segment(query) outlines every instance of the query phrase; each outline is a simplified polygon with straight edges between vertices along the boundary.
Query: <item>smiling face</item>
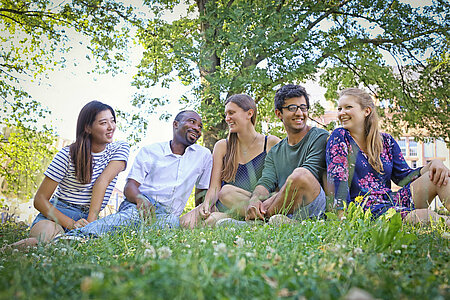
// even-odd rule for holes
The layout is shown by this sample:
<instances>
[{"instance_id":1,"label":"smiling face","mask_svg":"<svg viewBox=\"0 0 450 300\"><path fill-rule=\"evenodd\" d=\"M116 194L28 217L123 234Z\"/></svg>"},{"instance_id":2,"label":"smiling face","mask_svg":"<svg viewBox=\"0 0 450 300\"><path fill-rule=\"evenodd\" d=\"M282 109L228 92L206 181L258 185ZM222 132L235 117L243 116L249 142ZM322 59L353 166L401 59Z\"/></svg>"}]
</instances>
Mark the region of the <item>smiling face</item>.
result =
<instances>
[{"instance_id":1,"label":"smiling face","mask_svg":"<svg viewBox=\"0 0 450 300\"><path fill-rule=\"evenodd\" d=\"M338 106L338 117L343 127L351 132L359 131L364 128L364 122L366 117L370 114L371 110L369 107L363 109L359 103L356 97L349 95L344 95L339 99Z\"/></svg>"},{"instance_id":2,"label":"smiling face","mask_svg":"<svg viewBox=\"0 0 450 300\"><path fill-rule=\"evenodd\" d=\"M191 145L195 143L201 136L203 125L200 117L197 113L190 111L186 111L182 116L181 121L174 121L174 140L186 146L186 147Z\"/></svg>"},{"instance_id":3,"label":"smiling face","mask_svg":"<svg viewBox=\"0 0 450 300\"><path fill-rule=\"evenodd\" d=\"M97 114L94 121L90 126L86 127L86 132L90 134L92 144L99 145L105 145L113 141L113 137L116 127L115 119L112 113L109 108L98 113Z\"/></svg>"},{"instance_id":4,"label":"smiling face","mask_svg":"<svg viewBox=\"0 0 450 300\"><path fill-rule=\"evenodd\" d=\"M233 102L228 102L225 106L225 120L229 127L230 133L237 132L240 130L245 130L248 126L252 124L251 119L253 115L253 111L254 110L250 109L246 111Z\"/></svg>"},{"instance_id":5,"label":"smiling face","mask_svg":"<svg viewBox=\"0 0 450 300\"><path fill-rule=\"evenodd\" d=\"M283 108L280 110L276 108L275 112L277 116L283 123L286 130L288 134L295 134L303 132L308 130L308 127L306 123L308 118L308 111L303 112L300 108L293 112L289 111L287 108ZM285 100L283 107L286 107L293 104L298 106L303 105L307 105L306 98L302 96L300 97L296 97L290 98Z\"/></svg>"}]
</instances>

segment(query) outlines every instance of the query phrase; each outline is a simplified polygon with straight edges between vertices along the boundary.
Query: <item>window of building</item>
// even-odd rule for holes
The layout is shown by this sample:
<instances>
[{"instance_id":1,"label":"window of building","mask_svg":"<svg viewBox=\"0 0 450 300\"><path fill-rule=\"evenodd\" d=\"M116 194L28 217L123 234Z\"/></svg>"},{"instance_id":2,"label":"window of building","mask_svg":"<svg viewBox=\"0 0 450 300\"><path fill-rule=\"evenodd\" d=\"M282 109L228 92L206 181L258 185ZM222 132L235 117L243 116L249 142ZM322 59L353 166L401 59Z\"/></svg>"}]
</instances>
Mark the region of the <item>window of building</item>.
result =
<instances>
[{"instance_id":1,"label":"window of building","mask_svg":"<svg viewBox=\"0 0 450 300\"><path fill-rule=\"evenodd\" d=\"M417 152L417 143L414 139L410 138L409 141L409 156L416 157L417 157L418 153Z\"/></svg>"},{"instance_id":2,"label":"window of building","mask_svg":"<svg viewBox=\"0 0 450 300\"><path fill-rule=\"evenodd\" d=\"M441 139L437 139L436 142L436 156L439 157L443 158L447 157L448 149L446 143Z\"/></svg>"},{"instance_id":3,"label":"window of building","mask_svg":"<svg viewBox=\"0 0 450 300\"><path fill-rule=\"evenodd\" d=\"M424 144L424 156L427 158L435 157L435 146L434 141L430 141L425 143Z\"/></svg>"},{"instance_id":4,"label":"window of building","mask_svg":"<svg viewBox=\"0 0 450 300\"><path fill-rule=\"evenodd\" d=\"M406 140L405 138L401 138L398 140L398 144L400 148L403 155L404 156L408 155L407 154L406 147Z\"/></svg>"}]
</instances>

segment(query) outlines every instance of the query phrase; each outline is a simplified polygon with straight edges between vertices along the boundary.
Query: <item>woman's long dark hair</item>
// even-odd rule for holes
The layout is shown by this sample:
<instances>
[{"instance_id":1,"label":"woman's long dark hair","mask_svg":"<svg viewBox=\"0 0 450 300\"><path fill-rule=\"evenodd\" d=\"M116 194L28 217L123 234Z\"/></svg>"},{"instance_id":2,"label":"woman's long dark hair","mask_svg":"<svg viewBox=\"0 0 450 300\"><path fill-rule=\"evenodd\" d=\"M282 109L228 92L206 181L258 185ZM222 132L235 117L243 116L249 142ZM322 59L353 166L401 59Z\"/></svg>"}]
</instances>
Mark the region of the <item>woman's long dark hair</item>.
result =
<instances>
[{"instance_id":1,"label":"woman's long dark hair","mask_svg":"<svg viewBox=\"0 0 450 300\"><path fill-rule=\"evenodd\" d=\"M94 122L98 113L109 109L115 121L116 119L115 113L111 106L102 103L98 101L91 101L83 107L78 116L76 132L76 141L70 145L70 156L75 168L75 178L81 183L86 184L90 182L92 178L93 166L93 160L91 146L91 135L87 130Z\"/></svg>"},{"instance_id":2,"label":"woman's long dark hair","mask_svg":"<svg viewBox=\"0 0 450 300\"><path fill-rule=\"evenodd\" d=\"M226 153L223 159L223 169L221 175L223 181L227 182L231 182L235 180L238 164L237 156L238 138L237 133L231 133L231 131L228 135ZM244 94L237 94L233 95L226 100L225 105L231 102L237 105L246 112L252 109L254 112L251 118L251 122L254 126L256 122L257 110L255 102L251 96Z\"/></svg>"}]
</instances>

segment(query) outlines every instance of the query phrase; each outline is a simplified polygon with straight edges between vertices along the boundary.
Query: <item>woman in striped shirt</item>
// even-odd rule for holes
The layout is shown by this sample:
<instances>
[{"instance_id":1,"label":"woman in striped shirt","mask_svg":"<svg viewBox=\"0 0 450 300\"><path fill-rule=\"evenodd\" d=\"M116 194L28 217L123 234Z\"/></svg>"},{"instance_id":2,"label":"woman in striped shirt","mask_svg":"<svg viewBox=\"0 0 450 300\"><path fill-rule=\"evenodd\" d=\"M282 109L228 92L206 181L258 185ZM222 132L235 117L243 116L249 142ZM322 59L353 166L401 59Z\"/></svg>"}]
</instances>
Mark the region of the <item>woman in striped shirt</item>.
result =
<instances>
[{"instance_id":1,"label":"woman in striped shirt","mask_svg":"<svg viewBox=\"0 0 450 300\"><path fill-rule=\"evenodd\" d=\"M56 235L72 229L80 228L97 219L100 211L106 206L116 182L118 173L125 169L129 153L129 145L124 142L113 142L113 135L116 128L116 119L114 110L110 106L97 101L92 101L83 107L78 117L76 132L76 141L58 152L45 172L45 177L34 198L34 206L40 212L31 225L29 237L12 245L17 248L35 245L39 242L47 242L53 239Z\"/></svg>"}]
</instances>

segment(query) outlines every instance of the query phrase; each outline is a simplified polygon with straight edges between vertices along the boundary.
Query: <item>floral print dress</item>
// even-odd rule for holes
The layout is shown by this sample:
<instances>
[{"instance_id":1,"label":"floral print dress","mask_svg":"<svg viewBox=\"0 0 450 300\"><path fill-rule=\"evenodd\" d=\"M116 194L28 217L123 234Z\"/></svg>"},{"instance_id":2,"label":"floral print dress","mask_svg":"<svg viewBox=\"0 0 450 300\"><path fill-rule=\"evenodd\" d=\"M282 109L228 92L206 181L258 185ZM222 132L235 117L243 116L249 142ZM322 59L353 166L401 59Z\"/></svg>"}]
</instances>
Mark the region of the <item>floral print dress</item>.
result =
<instances>
[{"instance_id":1,"label":"floral print dress","mask_svg":"<svg viewBox=\"0 0 450 300\"><path fill-rule=\"evenodd\" d=\"M341 128L337 128L332 133L327 143L326 151L327 177L329 184L334 187L334 198L335 205L338 209L342 209L344 201L348 203L353 202L363 206L364 210L370 209L374 216L378 217L392 207L404 217L411 211L414 210L414 203L411 196L411 190L410 186L411 182L420 176L420 168L412 169L408 166L396 141L388 134L382 132L383 144L383 150L380 156L383 167L382 173L375 171L369 163L366 155L358 146L347 129ZM391 180L396 184L403 187L396 193L393 193L391 189Z\"/></svg>"}]
</instances>

